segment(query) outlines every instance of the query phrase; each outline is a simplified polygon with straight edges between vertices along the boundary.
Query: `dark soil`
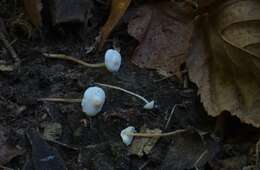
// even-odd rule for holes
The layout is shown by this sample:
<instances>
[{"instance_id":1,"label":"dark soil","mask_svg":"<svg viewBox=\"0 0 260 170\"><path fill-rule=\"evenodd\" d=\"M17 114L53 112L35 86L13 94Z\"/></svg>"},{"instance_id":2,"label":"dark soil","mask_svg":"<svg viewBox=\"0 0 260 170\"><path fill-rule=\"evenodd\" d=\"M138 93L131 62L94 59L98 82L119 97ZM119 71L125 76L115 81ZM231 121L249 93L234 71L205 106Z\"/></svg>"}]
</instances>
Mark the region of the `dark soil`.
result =
<instances>
[{"instance_id":1,"label":"dark soil","mask_svg":"<svg viewBox=\"0 0 260 170\"><path fill-rule=\"evenodd\" d=\"M0 125L11 130L10 141L24 148L26 152L4 165L14 169L34 169L30 163L31 159L31 147L25 134L28 129L33 128L42 132L44 123L57 122L62 125L62 135L58 141L67 145L83 149L76 151L57 144L47 143L57 150L65 162L67 168L72 170L87 169L137 169L143 166L143 169L160 169L171 144L171 139L161 139L150 154L140 158L128 155L128 147L123 145L120 138L120 131L131 124L138 128L145 125L149 128L159 128L163 130L170 131L182 128L195 128L212 134L215 129L215 118L208 117L200 101L195 85L190 82L188 88L183 88L183 81L173 77L164 80L156 71L138 68L130 62L131 54L138 43L127 34L126 23L121 23L116 29L104 49L111 47L115 41L117 47L121 47L121 53L123 57L123 65L118 73L110 73L104 69L96 69L86 68L71 62L44 58L42 52L67 54L92 63L102 62L105 51L98 52L94 51L86 55L86 51L95 41L98 31L108 15L108 10L105 6L101 11L99 4L93 8L101 12L93 12L92 22L95 23L91 29L81 24L68 24L52 27L47 23L42 29L33 31L31 37L27 37L27 31L20 28L12 29L11 21L15 19L22 10L21 4L13 4L17 1L0 1L0 15L7 28L7 35L9 42L15 40L12 44L22 62L19 68L11 72L0 72ZM149 111L142 109L143 103L139 100L116 90L105 89L107 95L106 102L100 114L92 119L92 124L82 111L79 103L70 104L47 102L38 102L37 98L47 97L81 98L84 91L87 87L91 86L96 82L105 83L119 86L145 96L148 99L156 100L156 109ZM227 124L231 124L225 132L217 134L219 149L214 159L221 160L229 158L246 156L244 165L252 164L250 149L254 148L259 133L257 129L242 124L234 118L230 117ZM169 127L164 129L170 110L177 104L182 104L182 107L177 107ZM12 63L11 57L6 54L2 47L0 59ZM216 164L207 162L204 169L215 169ZM241 142L239 137L249 133L251 138L247 138ZM81 123L82 119L86 119L86 124Z\"/></svg>"}]
</instances>

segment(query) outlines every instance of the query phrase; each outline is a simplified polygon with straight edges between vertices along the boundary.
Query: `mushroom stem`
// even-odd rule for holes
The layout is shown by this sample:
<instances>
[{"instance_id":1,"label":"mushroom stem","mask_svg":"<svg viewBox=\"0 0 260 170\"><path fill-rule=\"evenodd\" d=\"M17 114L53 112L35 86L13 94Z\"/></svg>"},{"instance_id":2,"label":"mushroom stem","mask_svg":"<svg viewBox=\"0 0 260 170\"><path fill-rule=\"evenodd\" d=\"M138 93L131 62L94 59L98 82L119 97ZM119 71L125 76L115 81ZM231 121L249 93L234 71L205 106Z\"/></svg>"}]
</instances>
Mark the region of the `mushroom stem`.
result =
<instances>
[{"instance_id":1,"label":"mushroom stem","mask_svg":"<svg viewBox=\"0 0 260 170\"><path fill-rule=\"evenodd\" d=\"M187 131L187 129L180 129L175 131L164 133L128 133L126 134L130 136L141 137L151 138L154 137L160 137L173 136L177 134L182 133Z\"/></svg>"},{"instance_id":2,"label":"mushroom stem","mask_svg":"<svg viewBox=\"0 0 260 170\"><path fill-rule=\"evenodd\" d=\"M38 101L44 101L57 102L72 103L80 103L82 99L78 99L66 98L68 99L62 98L39 98Z\"/></svg>"},{"instance_id":3,"label":"mushroom stem","mask_svg":"<svg viewBox=\"0 0 260 170\"><path fill-rule=\"evenodd\" d=\"M46 58L51 58L60 59L72 61L76 63L80 64L86 67L94 68L105 67L105 63L96 63L98 64L87 63L79 59L77 59L73 57L62 54L54 54L44 53L44 56L48 57Z\"/></svg>"},{"instance_id":4,"label":"mushroom stem","mask_svg":"<svg viewBox=\"0 0 260 170\"><path fill-rule=\"evenodd\" d=\"M133 92L130 91L117 86L107 84L99 83L95 83L98 85L110 88L115 89L122 91L126 93L134 96L137 97L142 100L147 104L150 103L149 101L142 96Z\"/></svg>"}]
</instances>

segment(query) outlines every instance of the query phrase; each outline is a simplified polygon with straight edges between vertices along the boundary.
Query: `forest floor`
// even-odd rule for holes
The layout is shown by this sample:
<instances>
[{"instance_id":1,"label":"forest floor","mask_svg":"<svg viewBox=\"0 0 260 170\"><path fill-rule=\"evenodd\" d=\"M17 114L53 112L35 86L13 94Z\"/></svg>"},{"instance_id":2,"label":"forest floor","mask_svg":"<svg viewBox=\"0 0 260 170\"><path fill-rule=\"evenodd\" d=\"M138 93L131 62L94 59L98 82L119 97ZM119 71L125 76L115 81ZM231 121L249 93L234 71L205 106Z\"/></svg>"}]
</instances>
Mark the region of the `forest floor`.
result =
<instances>
[{"instance_id":1,"label":"forest floor","mask_svg":"<svg viewBox=\"0 0 260 170\"><path fill-rule=\"evenodd\" d=\"M11 23L19 15L20 4L13 4L17 1L0 1L0 16L6 28L5 36L15 50L22 63L13 71L4 71L0 73L0 160L0 166L12 169L40 169L42 163L37 161L37 147L47 144L58 152L67 168L72 170L87 169L127 169L131 170L140 169L210 169L219 170L238 169L255 164L256 152L255 145L259 137L259 129L243 124L235 117L227 116L225 127L219 128L216 124L216 118L208 116L201 103L198 95L196 86L189 81L188 85L174 76L166 78L160 75L154 70L139 68L131 62L130 57L138 42L128 35L125 23L121 23L114 31L112 37L105 46L103 51L97 52L95 50L86 54L88 50L92 48L99 31L108 14L108 9L95 8L100 11L95 13L91 21L93 27L86 32L85 25L77 24L66 24L53 27L47 24L39 31L33 31L29 37L27 28L18 25L15 29ZM39 98L49 97L80 98L87 87L92 86L97 82L115 85L132 91L156 102L156 108L150 111L144 110L142 101L116 90L104 88L107 95L105 104L101 112L90 120L82 111L80 103L62 103L42 101L38 101ZM140 157L131 151L133 146L126 146L121 142L120 131L130 125L134 126L138 129L159 129L165 132L173 131L179 129L191 129L186 133L172 137L160 138L152 148ZM102 68L89 68L67 61L46 58L42 53L56 53L67 54L92 63L103 62L105 49L119 47L123 59L119 73L111 73ZM39 134L54 133L56 142L43 140L39 143L30 142L34 138L27 132L33 129ZM0 60L9 63L14 63L6 49L2 47L0 53ZM135 141L137 146L141 141L138 137ZM169 115L173 110L173 116ZM51 128L50 133L47 128Z\"/></svg>"}]
</instances>

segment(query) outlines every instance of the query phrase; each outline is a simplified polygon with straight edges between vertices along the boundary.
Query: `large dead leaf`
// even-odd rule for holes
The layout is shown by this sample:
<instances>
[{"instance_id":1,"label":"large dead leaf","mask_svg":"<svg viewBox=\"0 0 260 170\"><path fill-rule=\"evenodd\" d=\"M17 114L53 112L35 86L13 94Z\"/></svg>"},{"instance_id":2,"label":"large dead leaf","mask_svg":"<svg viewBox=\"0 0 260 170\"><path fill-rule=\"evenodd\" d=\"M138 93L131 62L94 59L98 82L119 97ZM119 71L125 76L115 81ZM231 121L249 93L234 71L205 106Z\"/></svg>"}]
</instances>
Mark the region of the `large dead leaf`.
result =
<instances>
[{"instance_id":1,"label":"large dead leaf","mask_svg":"<svg viewBox=\"0 0 260 170\"><path fill-rule=\"evenodd\" d=\"M162 70L173 73L178 73L180 65L184 63L187 50L189 46L189 40L190 40L193 28L192 17L190 10L186 10L186 8L183 8L174 3L170 2L159 2L151 4L147 4L137 9L136 15L130 20L128 27L128 31L130 35L137 39L140 43L133 54L132 61L139 66L145 68L157 69Z\"/></svg>"},{"instance_id":2,"label":"large dead leaf","mask_svg":"<svg viewBox=\"0 0 260 170\"><path fill-rule=\"evenodd\" d=\"M208 113L213 116L217 116L224 111L228 111L237 116L244 122L252 124L257 127L260 127L260 42L260 1L256 0L231 0L222 5L209 17L210 21L207 22L206 26L200 26L196 32L192 42L193 46L190 52L187 63L191 80L197 84L202 101ZM205 34L209 35L206 38Z\"/></svg>"}]
</instances>

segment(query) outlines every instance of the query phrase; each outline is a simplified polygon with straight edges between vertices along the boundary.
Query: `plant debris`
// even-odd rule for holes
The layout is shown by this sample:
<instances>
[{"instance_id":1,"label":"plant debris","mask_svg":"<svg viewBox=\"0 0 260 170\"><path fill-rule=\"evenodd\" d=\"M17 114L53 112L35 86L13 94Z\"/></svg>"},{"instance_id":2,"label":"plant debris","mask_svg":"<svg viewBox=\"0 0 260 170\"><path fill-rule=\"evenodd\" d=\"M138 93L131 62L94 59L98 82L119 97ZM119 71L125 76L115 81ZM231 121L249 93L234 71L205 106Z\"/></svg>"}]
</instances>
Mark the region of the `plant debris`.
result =
<instances>
[{"instance_id":1,"label":"plant debris","mask_svg":"<svg viewBox=\"0 0 260 170\"><path fill-rule=\"evenodd\" d=\"M157 142L158 141L160 137L152 138L140 138L136 137L131 145L130 152L130 154L136 155L140 157L141 157L145 154L146 155L148 155L154 147ZM149 129L144 126L142 126L140 130L140 133L154 133L158 134L162 132L160 129Z\"/></svg>"}]
</instances>

